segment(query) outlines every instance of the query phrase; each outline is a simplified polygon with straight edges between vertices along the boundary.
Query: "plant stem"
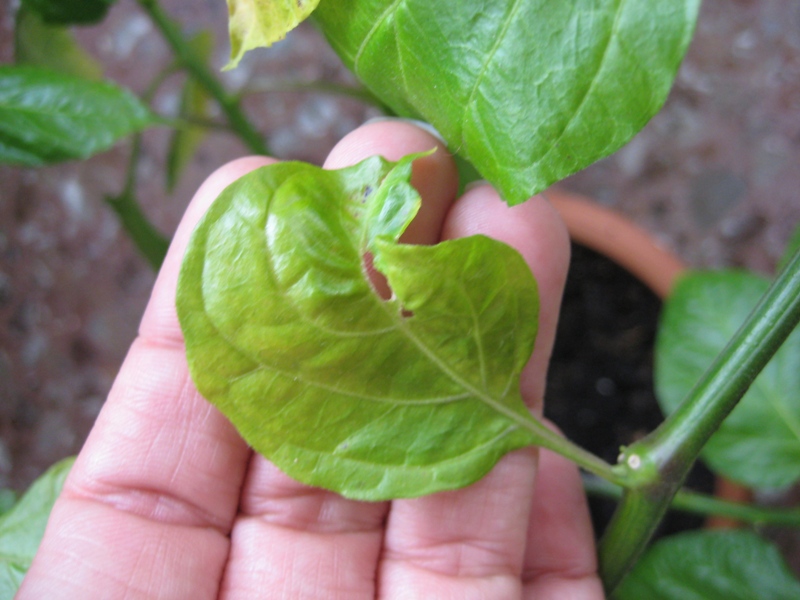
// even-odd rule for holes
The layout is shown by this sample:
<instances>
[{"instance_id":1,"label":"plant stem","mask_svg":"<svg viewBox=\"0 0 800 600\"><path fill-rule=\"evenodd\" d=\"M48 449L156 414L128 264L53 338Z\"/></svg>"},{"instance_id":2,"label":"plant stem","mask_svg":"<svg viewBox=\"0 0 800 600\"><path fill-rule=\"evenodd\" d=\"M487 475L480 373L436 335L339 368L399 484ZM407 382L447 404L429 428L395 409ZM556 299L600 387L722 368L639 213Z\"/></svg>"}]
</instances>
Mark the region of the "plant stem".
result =
<instances>
[{"instance_id":1,"label":"plant stem","mask_svg":"<svg viewBox=\"0 0 800 600\"><path fill-rule=\"evenodd\" d=\"M759 526L766 525L779 525L800 527L800 508L774 508L764 507L727 501L686 489L680 489L675 495L670 506L671 510L681 511L703 516L718 516L725 517ZM585 490L592 495L614 499L622 499L624 488L595 476L586 476L583 480Z\"/></svg>"},{"instance_id":2,"label":"plant stem","mask_svg":"<svg viewBox=\"0 0 800 600\"><path fill-rule=\"evenodd\" d=\"M530 419L519 419L518 422L536 437L536 445L546 448L567 458L588 472L617 485L626 485L625 477L619 472L618 467L613 466L549 428L538 419L531 415Z\"/></svg>"},{"instance_id":3,"label":"plant stem","mask_svg":"<svg viewBox=\"0 0 800 600\"><path fill-rule=\"evenodd\" d=\"M645 548L656 527L704 445L736 405L754 380L800 321L800 249L773 283L743 325L688 395L679 408L652 433L624 450L619 467L624 470L627 490L600 544L601 572L608 594L615 588Z\"/></svg>"},{"instance_id":4,"label":"plant stem","mask_svg":"<svg viewBox=\"0 0 800 600\"><path fill-rule=\"evenodd\" d=\"M158 270L163 262L170 242L160 234L150 223L138 204L132 196L123 194L115 197L106 197L106 201L109 205L118 215L126 231L134 242L136 246L154 270Z\"/></svg>"},{"instance_id":5,"label":"plant stem","mask_svg":"<svg viewBox=\"0 0 800 600\"><path fill-rule=\"evenodd\" d=\"M178 58L199 84L203 86L218 103L233 129L250 150L258 154L267 155L269 151L261 135L244 114L237 98L229 95L220 82L208 68L204 61L197 56L185 39L176 25L166 14L159 5L157 0L137 0L138 3L150 17Z\"/></svg>"},{"instance_id":6,"label":"plant stem","mask_svg":"<svg viewBox=\"0 0 800 600\"><path fill-rule=\"evenodd\" d=\"M126 181L123 191L119 195L114 197L108 196L104 199L117 214L124 228L138 249L155 271L159 269L166 254L169 244L169 240L160 234L144 214L136 200L136 172L141 152L141 135L137 134L133 139Z\"/></svg>"}]
</instances>

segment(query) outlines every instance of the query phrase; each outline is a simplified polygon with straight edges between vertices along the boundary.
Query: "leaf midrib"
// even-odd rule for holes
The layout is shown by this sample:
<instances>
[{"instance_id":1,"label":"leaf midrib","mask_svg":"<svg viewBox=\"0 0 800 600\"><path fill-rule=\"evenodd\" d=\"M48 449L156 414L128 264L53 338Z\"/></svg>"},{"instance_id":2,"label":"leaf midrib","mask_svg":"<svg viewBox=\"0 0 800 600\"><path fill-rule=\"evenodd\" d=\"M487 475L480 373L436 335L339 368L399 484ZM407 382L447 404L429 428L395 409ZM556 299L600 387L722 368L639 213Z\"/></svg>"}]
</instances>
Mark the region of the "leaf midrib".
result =
<instances>
[{"instance_id":1,"label":"leaf midrib","mask_svg":"<svg viewBox=\"0 0 800 600\"><path fill-rule=\"evenodd\" d=\"M427 399L421 403L413 401L413 404L430 404L453 401L474 397L519 427L531 432L533 416L526 419L523 414L511 409L485 391L475 387L449 366L446 361L424 343L410 328L406 319L397 309L396 303L384 301L372 285L367 286L376 304L384 311L399 333L403 335L446 376L467 393L434 399ZM396 398L385 399L377 396L363 396L354 394L350 391L341 391L332 386L309 380L299 372L286 373L268 364L238 346L218 327L205 307L205 295L201 292L201 297L209 323L226 343L258 366L229 381L235 381L249 376L265 368L286 377L298 379L307 385L311 385L346 396L390 403L401 404ZM272 262L272 254L268 246L266 233L263 228L258 227L243 215L239 213L239 222L254 230L263 241L263 248L272 288L284 298L290 306L296 307L293 312L297 315L302 314L278 284ZM359 238L367 242L365 235L366 222L361 221L360 230L351 235L346 236L355 255L360 256ZM265 208L264 217L268 218L271 207L270 201ZM411 405L410 401L402 404ZM369 281L365 272L363 276ZM384 184L382 179L379 185Z\"/></svg>"},{"instance_id":2,"label":"leaf midrib","mask_svg":"<svg viewBox=\"0 0 800 600\"><path fill-rule=\"evenodd\" d=\"M287 372L265 363L258 357L251 354L240 347L215 323L205 305L205 295L201 293L204 310L210 324L223 341L254 363L257 367L229 380L235 382L248 377L260 371L267 370L290 379L298 379L305 384L344 396L378 402L411 405L442 404L469 398L469 393L450 395L410 401L403 401L396 398L387 398L344 391L328 384L311 380L305 377L302 372ZM263 228L259 228L242 214L236 211L240 223L256 232L264 241L263 251L265 256L272 287L288 304L294 308L294 313L299 319L320 330L325 330L316 323L305 318L305 314L298 310L283 288L278 285L272 260L272 254L267 244L267 237L263 232ZM367 285L377 304L385 309L387 304L377 293L373 286ZM359 252L350 236L347 237L355 254ZM397 329L397 322L393 326L380 331L391 331ZM269 215L271 202L265 209L265 218ZM362 221L362 240L365 233L366 223ZM364 277L368 280L368 276L362 271ZM390 317L390 322L395 321Z\"/></svg>"},{"instance_id":3,"label":"leaf midrib","mask_svg":"<svg viewBox=\"0 0 800 600\"><path fill-rule=\"evenodd\" d=\"M515 424L505 428L492 438L485 441L475 446L471 446L463 453L454 455L447 459L441 460L436 463L439 466L445 466L451 463L456 463L462 460L469 455L479 453L484 449L494 447L498 441L516 432L518 428ZM361 464L371 468L377 468L383 470L384 465L376 465L376 463L363 459L351 456L342 457L342 459L347 461ZM422 464L423 465L390 465L395 468L419 470L427 470L430 466ZM288 445L301 448L303 451L325 456L330 455L328 453L289 443Z\"/></svg>"},{"instance_id":4,"label":"leaf midrib","mask_svg":"<svg viewBox=\"0 0 800 600\"><path fill-rule=\"evenodd\" d=\"M73 111L64 110L64 111L49 110L44 107L25 105L4 104L0 103L0 111L8 112L12 115L21 113L27 115L53 117L68 117L77 120L89 122L95 121L98 117L98 113ZM109 113L99 113L103 117L108 117ZM138 123L138 119L131 121Z\"/></svg>"},{"instance_id":5,"label":"leaf midrib","mask_svg":"<svg viewBox=\"0 0 800 600\"><path fill-rule=\"evenodd\" d=\"M530 422L519 413L510 409L490 395L471 384L450 368L446 361L439 356L420 339L416 336L402 317L390 314L390 318L399 319L398 330L403 332L410 341L437 367L455 383L494 410L526 430L530 430Z\"/></svg>"}]
</instances>

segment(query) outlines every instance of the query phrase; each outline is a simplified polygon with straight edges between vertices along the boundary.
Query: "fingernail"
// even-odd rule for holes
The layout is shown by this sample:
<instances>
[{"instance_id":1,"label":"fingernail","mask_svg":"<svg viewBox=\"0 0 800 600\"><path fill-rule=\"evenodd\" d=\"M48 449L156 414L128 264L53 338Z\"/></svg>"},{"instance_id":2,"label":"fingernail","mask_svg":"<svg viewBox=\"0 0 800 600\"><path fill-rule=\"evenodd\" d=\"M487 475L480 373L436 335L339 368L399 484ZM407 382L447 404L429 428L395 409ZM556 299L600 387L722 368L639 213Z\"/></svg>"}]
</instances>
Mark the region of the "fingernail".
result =
<instances>
[{"instance_id":1,"label":"fingernail","mask_svg":"<svg viewBox=\"0 0 800 600\"><path fill-rule=\"evenodd\" d=\"M478 179L467 183L464 187L464 191L465 193L475 188L491 184L488 181L483 179Z\"/></svg>"},{"instance_id":2,"label":"fingernail","mask_svg":"<svg viewBox=\"0 0 800 600\"><path fill-rule=\"evenodd\" d=\"M364 122L363 126L379 122L404 122L415 126L424 130L432 135L442 142L447 147L447 143L440 133L430 124L424 121L408 118L384 116L380 116L378 117L374 117Z\"/></svg>"}]
</instances>

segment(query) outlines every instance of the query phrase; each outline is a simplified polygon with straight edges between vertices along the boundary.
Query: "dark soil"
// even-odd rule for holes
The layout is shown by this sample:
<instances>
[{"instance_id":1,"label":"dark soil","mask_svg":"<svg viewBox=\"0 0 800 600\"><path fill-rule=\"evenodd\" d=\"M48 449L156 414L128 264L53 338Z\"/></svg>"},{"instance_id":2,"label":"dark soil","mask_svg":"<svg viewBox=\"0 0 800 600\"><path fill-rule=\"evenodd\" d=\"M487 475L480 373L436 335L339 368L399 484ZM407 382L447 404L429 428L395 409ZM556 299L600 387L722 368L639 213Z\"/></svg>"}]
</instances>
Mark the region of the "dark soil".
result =
<instances>
[{"instance_id":1,"label":"dark soil","mask_svg":"<svg viewBox=\"0 0 800 600\"><path fill-rule=\"evenodd\" d=\"M584 247L573 245L572 258L546 390L545 414L562 429L566 436L612 464L616 462L621 446L630 444L656 428L663 418L654 394L653 381L653 350L661 302L647 287L611 261ZM670 513L660 528L660 533L670 533L700 526L703 519L681 513ZM607 499L591 498L591 505L596 531L602 532L611 516L615 504ZM700 464L690 475L688 486L707 493L713 491L713 476Z\"/></svg>"}]
</instances>

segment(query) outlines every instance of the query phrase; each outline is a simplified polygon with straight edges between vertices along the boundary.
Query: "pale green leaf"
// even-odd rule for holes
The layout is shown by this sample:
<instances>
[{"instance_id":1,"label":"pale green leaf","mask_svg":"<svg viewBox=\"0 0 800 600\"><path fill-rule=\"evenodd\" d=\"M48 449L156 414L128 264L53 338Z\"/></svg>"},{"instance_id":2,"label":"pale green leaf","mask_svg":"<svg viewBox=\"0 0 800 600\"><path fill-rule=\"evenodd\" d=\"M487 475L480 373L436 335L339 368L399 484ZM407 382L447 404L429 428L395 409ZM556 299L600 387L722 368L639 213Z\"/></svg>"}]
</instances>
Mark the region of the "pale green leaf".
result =
<instances>
[{"instance_id":1,"label":"pale green leaf","mask_svg":"<svg viewBox=\"0 0 800 600\"><path fill-rule=\"evenodd\" d=\"M755 381L740 403L713 436L703 450L702 457L716 472L752 487L770 488L787 485L800 480L800 386L800 331L794 331ZM673 412L744 321L768 287L768 281L753 274L738 271L693 272L680 279L667 301L663 313L656 346L655 381L659 402L666 413Z\"/></svg>"},{"instance_id":2,"label":"pale green leaf","mask_svg":"<svg viewBox=\"0 0 800 600\"><path fill-rule=\"evenodd\" d=\"M5 600L13 597L30 565L41 541L51 511L75 458L68 458L55 464L36 480L30 488L14 506L0 517L0 600Z\"/></svg>"},{"instance_id":3,"label":"pale green leaf","mask_svg":"<svg viewBox=\"0 0 800 600\"><path fill-rule=\"evenodd\" d=\"M229 30L231 45L231 59L226 69L235 67L247 51L261 47L267 47L284 38L286 34L309 16L317 7L319 0L227 0L229 11Z\"/></svg>"},{"instance_id":4,"label":"pale green leaf","mask_svg":"<svg viewBox=\"0 0 800 600\"><path fill-rule=\"evenodd\" d=\"M70 74L92 80L101 80L103 73L101 65L79 45L71 31L63 26L46 24L40 16L30 10L20 9L18 12L15 33L15 59L17 64L45 67L64 74Z\"/></svg>"},{"instance_id":5,"label":"pale green leaf","mask_svg":"<svg viewBox=\"0 0 800 600\"><path fill-rule=\"evenodd\" d=\"M17 498L16 494L12 489L4 488L0 490L0 517L7 512L16 504Z\"/></svg>"},{"instance_id":6,"label":"pale green leaf","mask_svg":"<svg viewBox=\"0 0 800 600\"><path fill-rule=\"evenodd\" d=\"M167 163L167 186L170 191L174 188L183 170L191 161L208 132L206 127L188 124L176 128L172 135L168 152ZM212 104L210 95L205 87L201 85L192 77L188 75L182 89L180 109L180 116L186 119L209 119ZM209 31L204 31L199 33L189 42L196 55L206 63L213 52L213 34Z\"/></svg>"},{"instance_id":7,"label":"pale green leaf","mask_svg":"<svg viewBox=\"0 0 800 600\"><path fill-rule=\"evenodd\" d=\"M377 157L345 170L329 171L301 163L281 163L256 170L225 189L199 225L187 250L179 280L177 305L192 376L200 392L223 411L252 446L295 479L355 498L371 500L414 496L461 487L478 479L505 453L536 441L525 427L533 418L520 400L519 375L531 352L537 326L538 302L535 281L521 256L508 246L480 235L430 246L406 246L395 241L418 209L419 197L409 183L410 159L394 165ZM395 296L385 301L375 292L366 275L363 260L367 252L387 278Z\"/></svg>"},{"instance_id":8,"label":"pale green leaf","mask_svg":"<svg viewBox=\"0 0 800 600\"><path fill-rule=\"evenodd\" d=\"M32 166L72 159L85 158L107 149L124 136L154 124L154 117L138 99L124 89L110 83L88 81L82 78L38 67L22 66L0 66L0 161Z\"/></svg>"},{"instance_id":9,"label":"pale green leaf","mask_svg":"<svg viewBox=\"0 0 800 600\"><path fill-rule=\"evenodd\" d=\"M613 598L620 600L792 600L800 598L800 584L785 563L776 547L752 532L730 530L693 532L673 536L658 542L649 550L623 582Z\"/></svg>"},{"instance_id":10,"label":"pale green leaf","mask_svg":"<svg viewBox=\"0 0 800 600\"><path fill-rule=\"evenodd\" d=\"M690 39L700 0L450 0L332 0L321 3L314 16L335 50L368 88L397 113L427 120L441 132L453 152L461 154L500 190L506 201L516 205L556 181L615 151L630 139L662 106Z\"/></svg>"}]
</instances>

